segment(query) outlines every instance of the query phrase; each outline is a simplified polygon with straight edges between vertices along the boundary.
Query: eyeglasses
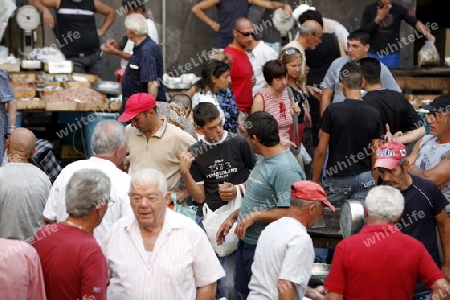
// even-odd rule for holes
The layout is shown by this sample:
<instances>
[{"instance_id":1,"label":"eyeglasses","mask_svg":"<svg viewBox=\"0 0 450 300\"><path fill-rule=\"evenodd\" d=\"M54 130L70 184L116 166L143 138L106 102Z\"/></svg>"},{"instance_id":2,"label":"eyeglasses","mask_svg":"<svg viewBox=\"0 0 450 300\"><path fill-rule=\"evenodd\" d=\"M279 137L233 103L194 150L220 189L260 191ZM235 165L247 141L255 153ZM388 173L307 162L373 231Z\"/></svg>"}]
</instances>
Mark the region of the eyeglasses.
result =
<instances>
[{"instance_id":1,"label":"eyeglasses","mask_svg":"<svg viewBox=\"0 0 450 300\"><path fill-rule=\"evenodd\" d=\"M247 37L251 35L252 37L256 35L255 34L254 32L243 32L237 29L236 30L236 31L245 37Z\"/></svg>"},{"instance_id":2,"label":"eyeglasses","mask_svg":"<svg viewBox=\"0 0 450 300\"><path fill-rule=\"evenodd\" d=\"M298 49L294 48L287 48L283 50L285 55L292 55L296 53L300 53L300 51Z\"/></svg>"}]
</instances>

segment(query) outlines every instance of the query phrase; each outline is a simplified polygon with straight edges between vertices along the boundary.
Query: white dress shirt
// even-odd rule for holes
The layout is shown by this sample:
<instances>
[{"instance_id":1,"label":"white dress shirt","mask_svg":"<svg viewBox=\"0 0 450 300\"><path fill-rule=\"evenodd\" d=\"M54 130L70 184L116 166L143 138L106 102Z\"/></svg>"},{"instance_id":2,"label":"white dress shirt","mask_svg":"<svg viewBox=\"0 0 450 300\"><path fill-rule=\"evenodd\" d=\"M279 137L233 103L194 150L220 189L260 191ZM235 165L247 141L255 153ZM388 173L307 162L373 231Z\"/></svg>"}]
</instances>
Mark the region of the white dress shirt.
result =
<instances>
[{"instance_id":1,"label":"white dress shirt","mask_svg":"<svg viewBox=\"0 0 450 300\"><path fill-rule=\"evenodd\" d=\"M135 218L126 217L116 222L110 236L103 242L103 250L110 266L111 274L110 284L108 288L108 300L144 300L153 299L176 300L196 300L196 287L202 287L215 282L225 274L204 232L195 222L184 216L167 209L163 226L157 238L151 256L145 249L138 222Z\"/></svg>"},{"instance_id":2,"label":"white dress shirt","mask_svg":"<svg viewBox=\"0 0 450 300\"><path fill-rule=\"evenodd\" d=\"M259 41L256 47L249 52L247 54L252 65L255 78L256 78L256 82L254 86L253 85L252 93L254 97L263 87L267 85L263 73L263 67L266 62L270 60L274 60L278 58L278 53L273 48L268 45L263 41Z\"/></svg>"},{"instance_id":3,"label":"white dress shirt","mask_svg":"<svg viewBox=\"0 0 450 300\"><path fill-rule=\"evenodd\" d=\"M94 236L100 245L103 239L107 236L113 225L117 220L125 216L135 216L132 211L128 194L130 186L130 176L126 173L118 169L111 161L95 157L89 158L91 159L75 161L64 168L58 176L51 189L43 214L48 219L53 220L58 222L63 221L69 216L66 211L65 198L65 189L67 184L74 172L87 168L100 170L110 177L111 183L111 198L112 204L108 206L107 212L103 218L102 222L94 231Z\"/></svg>"}]
</instances>

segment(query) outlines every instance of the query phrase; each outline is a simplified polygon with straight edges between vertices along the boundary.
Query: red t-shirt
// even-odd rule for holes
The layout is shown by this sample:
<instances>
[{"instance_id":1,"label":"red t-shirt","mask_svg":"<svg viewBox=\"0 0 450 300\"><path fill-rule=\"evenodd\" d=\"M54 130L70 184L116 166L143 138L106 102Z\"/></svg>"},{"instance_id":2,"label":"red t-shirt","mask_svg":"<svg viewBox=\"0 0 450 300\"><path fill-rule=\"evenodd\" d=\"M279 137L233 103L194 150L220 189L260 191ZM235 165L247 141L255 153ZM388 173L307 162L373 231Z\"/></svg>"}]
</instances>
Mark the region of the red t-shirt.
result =
<instances>
[{"instance_id":1,"label":"red t-shirt","mask_svg":"<svg viewBox=\"0 0 450 300\"><path fill-rule=\"evenodd\" d=\"M239 110L244 112L251 113L251 109L253 101L252 92L252 85L253 69L249 59L245 51L236 48L232 46L228 46L223 50L231 57L232 63L232 67L230 71L231 83L232 88L234 96L237 106Z\"/></svg>"},{"instance_id":2,"label":"red t-shirt","mask_svg":"<svg viewBox=\"0 0 450 300\"><path fill-rule=\"evenodd\" d=\"M325 290L343 295L344 299L350 300L361 299L371 299L375 300L386 299L412 299L417 280L424 283L429 288L439 279L445 278L422 243L411 237L396 230L396 226L380 225L366 225L359 233L343 240L337 245L329 274L325 283Z\"/></svg>"},{"instance_id":3,"label":"red t-shirt","mask_svg":"<svg viewBox=\"0 0 450 300\"><path fill-rule=\"evenodd\" d=\"M33 245L39 254L44 275L47 300L76 299L87 299L91 300L106 299L107 269L107 264L106 259L92 234L78 228L61 222L56 224L48 225L39 230L35 235Z\"/></svg>"}]
</instances>

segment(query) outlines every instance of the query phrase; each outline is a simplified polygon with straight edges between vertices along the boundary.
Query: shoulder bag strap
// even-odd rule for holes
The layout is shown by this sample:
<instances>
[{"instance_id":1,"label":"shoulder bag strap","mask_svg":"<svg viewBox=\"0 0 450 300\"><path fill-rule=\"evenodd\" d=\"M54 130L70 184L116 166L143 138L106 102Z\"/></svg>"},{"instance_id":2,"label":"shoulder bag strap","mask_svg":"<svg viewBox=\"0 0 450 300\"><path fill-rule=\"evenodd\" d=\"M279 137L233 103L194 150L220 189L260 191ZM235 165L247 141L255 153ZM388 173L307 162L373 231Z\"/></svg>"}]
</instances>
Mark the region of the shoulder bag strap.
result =
<instances>
[{"instance_id":1,"label":"shoulder bag strap","mask_svg":"<svg viewBox=\"0 0 450 300\"><path fill-rule=\"evenodd\" d=\"M298 147L300 143L298 140L299 135L298 134L298 121L299 123L298 117L298 113L294 112L293 118L294 126L294 132L295 140L294 142L296 145ZM291 105L293 105L295 104L293 92L291 87L288 86L287 89Z\"/></svg>"}]
</instances>

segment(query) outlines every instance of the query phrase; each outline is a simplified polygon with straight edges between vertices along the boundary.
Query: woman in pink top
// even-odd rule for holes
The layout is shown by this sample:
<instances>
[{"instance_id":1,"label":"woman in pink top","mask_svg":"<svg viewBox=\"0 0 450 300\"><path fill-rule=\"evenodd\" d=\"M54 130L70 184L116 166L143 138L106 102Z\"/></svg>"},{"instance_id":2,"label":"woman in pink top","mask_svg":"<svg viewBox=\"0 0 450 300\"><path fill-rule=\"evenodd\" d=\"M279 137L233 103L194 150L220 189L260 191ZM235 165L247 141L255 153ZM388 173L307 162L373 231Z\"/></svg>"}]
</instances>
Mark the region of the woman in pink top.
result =
<instances>
[{"instance_id":1,"label":"woman in pink top","mask_svg":"<svg viewBox=\"0 0 450 300\"><path fill-rule=\"evenodd\" d=\"M286 140L290 141L290 133L289 135L290 128L293 124L293 116L294 112L299 113L300 109L297 103L292 106L287 89L287 73L285 65L278 60L270 60L263 66L263 74L268 85L254 96L252 108L252 113L256 111L263 110L273 115L278 122L278 127L280 138Z\"/></svg>"}]
</instances>

